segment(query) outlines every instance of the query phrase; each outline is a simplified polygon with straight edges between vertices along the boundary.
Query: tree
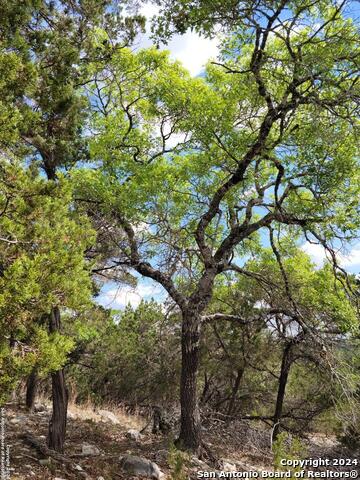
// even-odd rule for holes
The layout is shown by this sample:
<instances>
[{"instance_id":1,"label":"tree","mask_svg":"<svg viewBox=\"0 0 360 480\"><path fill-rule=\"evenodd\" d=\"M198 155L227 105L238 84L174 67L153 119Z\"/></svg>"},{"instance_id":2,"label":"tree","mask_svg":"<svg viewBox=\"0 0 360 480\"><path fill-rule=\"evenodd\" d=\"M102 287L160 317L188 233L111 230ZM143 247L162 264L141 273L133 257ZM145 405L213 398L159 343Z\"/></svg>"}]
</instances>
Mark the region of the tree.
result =
<instances>
[{"instance_id":1,"label":"tree","mask_svg":"<svg viewBox=\"0 0 360 480\"><path fill-rule=\"evenodd\" d=\"M182 315L182 368L180 393L181 413L180 445L195 450L201 449L201 433L197 389L197 376L202 325L217 277L229 271L244 273L238 260L244 251L242 246L258 232L265 238L272 231L300 232L307 238L330 248L332 239L349 240L358 229L358 170L355 158L356 146L356 126L354 120L358 90L356 78L357 67L356 34L353 24L341 16L341 7L331 8L322 1L309 6L299 2L279 2L273 7L267 4L264 11L256 4L248 4L248 11L238 29L225 43L222 64L208 66L205 79L190 79L179 66L168 61L165 54L154 51L140 52L137 56L125 51L112 57L101 91L91 90L98 111L93 128L92 157L102 168L86 174L78 189L93 202L95 198L107 218L124 231L119 241L123 254L109 263L108 268L124 266L161 284L176 303ZM306 320L298 316L299 329L307 330Z\"/></svg>"},{"instance_id":2,"label":"tree","mask_svg":"<svg viewBox=\"0 0 360 480\"><path fill-rule=\"evenodd\" d=\"M276 438L281 428L285 395L291 370L297 364L299 372L315 367L326 376L333 378L334 384L341 388L342 381L336 358L339 345L346 336L357 331L359 322L355 305L344 288L341 279L334 279L331 266L327 263L320 269L315 269L308 256L299 250L292 248L290 243L286 238L276 243L271 234L271 250L276 254L271 257L267 251L260 260L255 260L248 265L250 271L257 273L262 282L253 277L250 282L259 282L259 286L254 288L260 293L259 302L270 315L268 319L269 328L277 334L277 342L280 342L281 354L276 400L273 417L273 438ZM306 424L331 404L330 402L312 408L314 401L309 401L308 415L305 408L297 407L296 402L288 410L292 411L295 421L297 416ZM299 328L303 319L304 325ZM299 415L298 408L303 412Z\"/></svg>"},{"instance_id":3,"label":"tree","mask_svg":"<svg viewBox=\"0 0 360 480\"><path fill-rule=\"evenodd\" d=\"M87 158L87 144L82 134L85 125L87 100L80 92L80 88L94 76L94 65L101 69L103 64L115 51L130 43L139 29L143 28L144 19L137 15L124 15L124 10L127 5L117 1L98 2L94 0L83 1L40 1L34 0L21 5L13 1L1 1L0 5L3 15L0 23L1 33L1 49L7 57L15 56L20 65L23 78L25 72L30 71L31 84L21 81L12 94L15 109L18 115L15 127L22 141L6 145L35 163L39 162L49 180L57 181L58 170L71 167ZM48 447L62 452L65 438L65 431L67 404L67 394L63 369L52 373L53 393L53 417L50 423L48 439ZM59 330L61 326L60 308L55 306L48 316L50 334Z\"/></svg>"},{"instance_id":4,"label":"tree","mask_svg":"<svg viewBox=\"0 0 360 480\"><path fill-rule=\"evenodd\" d=\"M71 374L77 386L78 402L83 401L91 397L95 404L120 402L132 405L146 405L150 407L159 406L166 408L176 402L178 391L179 354L178 341L180 333L176 319L168 319L162 310L160 305L152 302L141 302L137 308L132 308L129 304L123 312L107 312L107 322L101 317L105 314L97 311L87 312L87 326L91 325L96 328L97 334L87 346L84 360L74 364L71 370Z\"/></svg>"},{"instance_id":5,"label":"tree","mask_svg":"<svg viewBox=\"0 0 360 480\"><path fill-rule=\"evenodd\" d=\"M272 248L260 250L257 245L249 253L252 257L243 265L247 274L235 278L231 274L215 287L209 310L223 314L208 314L203 342L202 370L210 371L211 384L206 394L207 403L215 410L234 417L261 420L272 425L274 439L281 428L300 431L325 410L334 405L335 390L342 389L344 398L347 393L338 353L344 340L358 330L359 322L355 306L344 289L340 280L335 280L330 265L326 264L320 269L316 269L306 254L296 247L296 240L283 237L274 245L277 255L272 254ZM306 321L306 329L299 328L298 316Z\"/></svg>"},{"instance_id":6,"label":"tree","mask_svg":"<svg viewBox=\"0 0 360 480\"><path fill-rule=\"evenodd\" d=\"M85 216L71 210L72 188L70 181L60 177L58 183L48 181L34 171L23 168L15 158L0 156L0 282L1 380L1 402L5 401L9 393L21 376L36 366L41 374L57 371L65 363L67 353L73 349L73 340L57 332L46 333L46 312L58 307L81 310L89 304L92 291L89 266L84 257L84 252L93 240L92 230Z\"/></svg>"}]
</instances>

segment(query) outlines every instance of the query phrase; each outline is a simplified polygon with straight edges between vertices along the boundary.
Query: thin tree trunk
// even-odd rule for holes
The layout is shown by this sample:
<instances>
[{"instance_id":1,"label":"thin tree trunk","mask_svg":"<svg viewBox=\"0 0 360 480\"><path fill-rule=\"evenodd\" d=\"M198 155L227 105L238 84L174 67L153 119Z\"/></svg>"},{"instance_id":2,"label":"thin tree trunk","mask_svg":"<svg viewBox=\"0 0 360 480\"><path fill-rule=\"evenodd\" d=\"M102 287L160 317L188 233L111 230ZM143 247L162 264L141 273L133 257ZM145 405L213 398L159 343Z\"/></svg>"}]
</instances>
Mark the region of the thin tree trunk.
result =
<instances>
[{"instance_id":1,"label":"thin tree trunk","mask_svg":"<svg viewBox=\"0 0 360 480\"><path fill-rule=\"evenodd\" d=\"M227 413L228 416L231 416L233 413L236 397L238 393L242 377L243 377L244 372L244 368L239 368L237 371L237 375L235 381L232 391L231 397L229 403Z\"/></svg>"},{"instance_id":2,"label":"thin tree trunk","mask_svg":"<svg viewBox=\"0 0 360 480\"><path fill-rule=\"evenodd\" d=\"M64 368L51 374L52 382L52 416L49 423L47 442L48 447L63 454L66 432L67 413L68 397L68 392L66 386ZM44 169L48 180L56 181L57 177L57 165L55 152L50 147L49 151L45 148L39 150L43 160ZM49 333L59 332L61 329L61 322L60 311L58 307L52 307L49 320Z\"/></svg>"},{"instance_id":3,"label":"thin tree trunk","mask_svg":"<svg viewBox=\"0 0 360 480\"><path fill-rule=\"evenodd\" d=\"M198 315L187 312L183 314L182 333L182 364L180 390L181 418L181 424L179 437L176 444L181 448L195 452L199 452L202 443L200 417L197 388L197 377L199 362L200 319Z\"/></svg>"},{"instance_id":4,"label":"thin tree trunk","mask_svg":"<svg viewBox=\"0 0 360 480\"><path fill-rule=\"evenodd\" d=\"M285 347L283 353L279 380L277 397L274 416L273 425L273 440L275 440L280 432L282 411L283 407L284 400L286 387L289 373L292 361L291 356L291 352L293 343L288 343Z\"/></svg>"},{"instance_id":5,"label":"thin tree trunk","mask_svg":"<svg viewBox=\"0 0 360 480\"><path fill-rule=\"evenodd\" d=\"M26 385L26 406L29 411L33 410L35 403L36 395L37 391L38 381L37 371L35 367L34 367L28 377Z\"/></svg>"},{"instance_id":6,"label":"thin tree trunk","mask_svg":"<svg viewBox=\"0 0 360 480\"><path fill-rule=\"evenodd\" d=\"M200 402L201 404L206 403L208 399L207 397L210 387L210 380L207 375L206 370L204 373L204 385L202 393L200 397Z\"/></svg>"},{"instance_id":7,"label":"thin tree trunk","mask_svg":"<svg viewBox=\"0 0 360 480\"><path fill-rule=\"evenodd\" d=\"M64 370L62 369L52 374L52 405L53 407L51 421L50 419L47 443L48 447L61 453L63 452L66 432L67 413L68 395L65 380ZM60 312L58 307L54 307L51 312L50 316L49 327L50 333L60 331L61 322L60 321Z\"/></svg>"}]
</instances>

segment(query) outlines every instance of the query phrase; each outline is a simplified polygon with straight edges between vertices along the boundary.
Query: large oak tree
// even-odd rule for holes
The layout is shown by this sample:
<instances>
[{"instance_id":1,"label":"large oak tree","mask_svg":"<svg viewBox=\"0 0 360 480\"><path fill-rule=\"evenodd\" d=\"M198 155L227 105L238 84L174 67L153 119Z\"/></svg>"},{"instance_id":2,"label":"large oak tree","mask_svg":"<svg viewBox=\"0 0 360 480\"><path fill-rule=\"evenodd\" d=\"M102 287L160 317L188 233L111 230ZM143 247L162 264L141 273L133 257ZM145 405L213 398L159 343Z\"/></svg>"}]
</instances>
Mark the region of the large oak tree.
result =
<instances>
[{"instance_id":1,"label":"large oak tree","mask_svg":"<svg viewBox=\"0 0 360 480\"><path fill-rule=\"evenodd\" d=\"M359 168L355 158L357 149L358 67L357 33L351 21L343 18L341 11L345 3L318 2L283 2L232 2L239 13L230 36L224 40L222 56L217 63L209 65L204 78L193 79L176 63L170 62L165 54L157 51L143 51L135 55L125 50L113 56L106 69L89 88L89 96L96 112L92 129L92 156L95 166L79 178L81 197L87 197L92 209L98 209L108 218L108 236L122 253L110 260L106 268L126 268L160 283L177 305L182 317L181 427L179 445L199 451L202 441L197 386L200 340L202 327L218 276L231 271L243 274L241 257L246 253L246 246L257 233L264 242L273 242L274 232L294 232L327 248L338 270L331 241L351 240L358 227ZM208 2L200 2L197 9L185 10L185 15L197 15ZM308 332L307 320L297 315L298 329Z\"/></svg>"}]
</instances>

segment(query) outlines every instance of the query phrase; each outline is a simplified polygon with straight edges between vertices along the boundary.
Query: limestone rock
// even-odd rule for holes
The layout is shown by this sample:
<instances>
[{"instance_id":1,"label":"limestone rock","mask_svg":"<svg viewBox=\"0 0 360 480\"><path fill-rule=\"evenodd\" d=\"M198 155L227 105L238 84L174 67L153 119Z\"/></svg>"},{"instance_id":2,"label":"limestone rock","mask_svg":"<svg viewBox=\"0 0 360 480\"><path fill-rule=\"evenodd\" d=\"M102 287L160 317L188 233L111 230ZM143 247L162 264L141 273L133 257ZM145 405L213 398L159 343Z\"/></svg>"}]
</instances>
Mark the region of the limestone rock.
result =
<instances>
[{"instance_id":1,"label":"limestone rock","mask_svg":"<svg viewBox=\"0 0 360 480\"><path fill-rule=\"evenodd\" d=\"M232 460L224 459L221 461L222 465L222 469L227 472L235 472L237 471L237 467L235 463L234 464Z\"/></svg>"},{"instance_id":2,"label":"limestone rock","mask_svg":"<svg viewBox=\"0 0 360 480\"><path fill-rule=\"evenodd\" d=\"M47 412L47 408L46 405L42 404L38 403L40 404L35 404L33 409L34 411L34 412L38 413L43 412Z\"/></svg>"},{"instance_id":3,"label":"limestone rock","mask_svg":"<svg viewBox=\"0 0 360 480\"><path fill-rule=\"evenodd\" d=\"M99 410L98 413L101 417L103 421L108 422L110 422L114 424L119 425L120 423L116 416L111 412L106 410Z\"/></svg>"},{"instance_id":4,"label":"limestone rock","mask_svg":"<svg viewBox=\"0 0 360 480\"><path fill-rule=\"evenodd\" d=\"M190 460L190 465L191 467L195 467L204 471L211 470L211 468L204 462L195 456L192 456Z\"/></svg>"},{"instance_id":5,"label":"limestone rock","mask_svg":"<svg viewBox=\"0 0 360 480\"><path fill-rule=\"evenodd\" d=\"M131 429L127 431L126 436L131 439L137 441L138 441L143 437L139 431L134 429Z\"/></svg>"},{"instance_id":6,"label":"limestone rock","mask_svg":"<svg viewBox=\"0 0 360 480\"><path fill-rule=\"evenodd\" d=\"M28 421L27 417L23 415L18 415L20 416L16 416L10 419L10 423L13 424L19 424L26 423Z\"/></svg>"},{"instance_id":7,"label":"limestone rock","mask_svg":"<svg viewBox=\"0 0 360 480\"><path fill-rule=\"evenodd\" d=\"M157 464L146 459L141 457L129 455L124 455L126 456L120 458L120 465L123 470L132 475L142 476L156 480L160 480L165 476L160 470Z\"/></svg>"},{"instance_id":8,"label":"limestone rock","mask_svg":"<svg viewBox=\"0 0 360 480\"><path fill-rule=\"evenodd\" d=\"M96 446L85 443L82 446L82 454L88 456L95 456L100 454L100 451Z\"/></svg>"}]
</instances>

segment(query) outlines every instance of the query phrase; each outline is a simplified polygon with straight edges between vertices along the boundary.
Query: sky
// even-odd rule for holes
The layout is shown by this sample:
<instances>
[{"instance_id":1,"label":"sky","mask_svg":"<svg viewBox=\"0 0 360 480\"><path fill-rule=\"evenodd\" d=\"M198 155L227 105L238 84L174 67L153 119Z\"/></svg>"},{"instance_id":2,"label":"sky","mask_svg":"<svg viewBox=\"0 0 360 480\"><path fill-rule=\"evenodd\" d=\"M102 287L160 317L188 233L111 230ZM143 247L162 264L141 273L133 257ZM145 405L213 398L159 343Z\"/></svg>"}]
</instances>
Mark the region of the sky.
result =
<instances>
[{"instance_id":1,"label":"sky","mask_svg":"<svg viewBox=\"0 0 360 480\"><path fill-rule=\"evenodd\" d=\"M205 64L212 59L216 59L218 52L218 39L206 39L193 32L188 32L183 35L174 35L172 39L163 49L169 50L172 58L180 61L188 70L192 76L198 76L204 69ZM152 42L150 38L150 21L148 21L145 35L138 36L138 40L134 43L136 48L144 48L152 46ZM146 18L150 19L160 11L156 5L144 4L140 11Z\"/></svg>"},{"instance_id":2,"label":"sky","mask_svg":"<svg viewBox=\"0 0 360 480\"><path fill-rule=\"evenodd\" d=\"M158 284L149 279L138 277L138 283L136 287L120 285L110 282L104 285L99 296L96 299L97 303L107 308L118 310L123 310L129 304L134 307L138 306L142 299L149 301L153 299L159 302L164 302L167 297L166 291ZM349 250L347 254L338 254L339 263L341 267L345 268L350 273L359 273L360 269L360 243L355 243ZM322 246L308 243L303 243L302 248L311 258L315 264L316 268L320 268L326 258L325 252Z\"/></svg>"},{"instance_id":3,"label":"sky","mask_svg":"<svg viewBox=\"0 0 360 480\"><path fill-rule=\"evenodd\" d=\"M98 303L106 308L117 310L124 310L129 303L133 307L137 307L140 303L142 299L149 301L153 299L161 303L165 301L167 297L167 292L162 287L162 286L154 282L150 279L138 277L138 283L136 287L125 285L119 285L113 282L109 282L102 287L100 295L96 299L97 303Z\"/></svg>"},{"instance_id":4,"label":"sky","mask_svg":"<svg viewBox=\"0 0 360 480\"><path fill-rule=\"evenodd\" d=\"M188 32L184 35L174 35L173 39L163 48L170 51L170 55L173 59L178 60L187 68L192 76L197 76L202 73L206 64L210 60L215 60L219 52L218 43L220 42L216 39L207 39L193 32ZM128 286L120 286L112 282L105 284L96 300L100 304L107 308L123 310L128 303L134 307L139 305L141 299L150 300L153 298L157 301L161 302L165 300L167 295L163 288L149 279L143 279L139 277L136 288ZM351 273L359 273L360 269L360 242L356 242L351 245L346 253L339 253L338 258L341 266ZM321 267L326 257L325 251L321 245L310 244L306 242L302 245L302 249L310 256L317 268ZM149 22L148 21L146 33L138 37L135 43L135 49L147 48L151 46ZM159 12L158 6L147 4L141 8L141 13L149 19Z\"/></svg>"},{"instance_id":5,"label":"sky","mask_svg":"<svg viewBox=\"0 0 360 480\"><path fill-rule=\"evenodd\" d=\"M171 41L163 48L170 51L170 55L174 60L178 60L185 66L192 76L198 76L203 72L205 65L209 60L216 59L218 52L218 41L204 38L195 33L189 32L182 36L176 34ZM160 302L164 301L167 295L164 289L159 285L149 279L143 279L139 277L137 287L123 286L110 282L103 286L100 295L95 299L98 303L107 308L123 310L128 303L135 307L139 305L141 299L150 300L153 298ZM147 32L143 35L139 36L135 43L135 48L138 49L150 47L153 43L150 39L150 30L148 21L147 28ZM154 5L147 4L142 7L141 13L149 19L160 10Z\"/></svg>"}]
</instances>

